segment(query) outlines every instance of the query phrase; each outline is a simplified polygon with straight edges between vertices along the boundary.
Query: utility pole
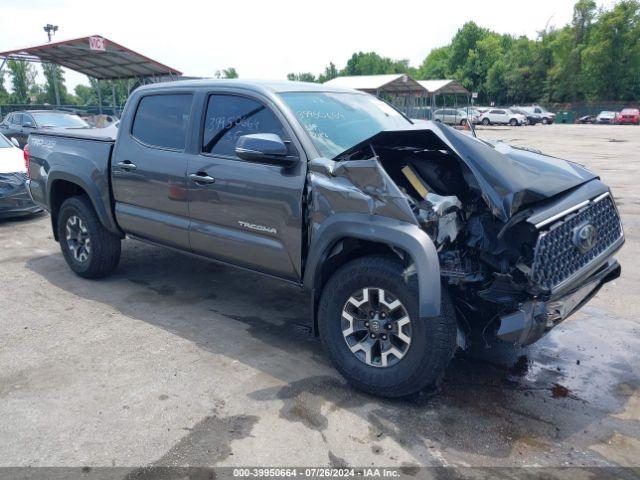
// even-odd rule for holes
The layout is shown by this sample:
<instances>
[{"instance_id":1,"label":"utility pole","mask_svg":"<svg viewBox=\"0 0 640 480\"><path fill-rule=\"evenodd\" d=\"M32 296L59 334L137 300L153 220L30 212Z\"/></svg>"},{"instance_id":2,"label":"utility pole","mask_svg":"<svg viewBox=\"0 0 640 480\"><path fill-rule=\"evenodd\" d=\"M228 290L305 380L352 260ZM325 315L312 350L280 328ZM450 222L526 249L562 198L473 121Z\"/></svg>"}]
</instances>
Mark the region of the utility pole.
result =
<instances>
[{"instance_id":1,"label":"utility pole","mask_svg":"<svg viewBox=\"0 0 640 480\"><path fill-rule=\"evenodd\" d=\"M60 99L58 83L58 69L56 65L52 64L53 70L53 80L54 92L57 106L60 106ZM43 28L46 33L48 37L48 43L50 43L53 35L58 31L58 25L46 24Z\"/></svg>"}]
</instances>

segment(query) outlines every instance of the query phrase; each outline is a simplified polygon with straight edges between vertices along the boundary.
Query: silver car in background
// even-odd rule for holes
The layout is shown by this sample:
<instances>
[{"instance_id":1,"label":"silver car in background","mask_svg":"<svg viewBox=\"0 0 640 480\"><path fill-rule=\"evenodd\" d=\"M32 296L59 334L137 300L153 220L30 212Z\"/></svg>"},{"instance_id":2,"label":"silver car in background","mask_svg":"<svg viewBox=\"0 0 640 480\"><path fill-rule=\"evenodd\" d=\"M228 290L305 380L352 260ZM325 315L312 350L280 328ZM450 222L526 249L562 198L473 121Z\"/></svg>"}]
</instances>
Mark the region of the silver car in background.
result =
<instances>
[{"instance_id":1,"label":"silver car in background","mask_svg":"<svg viewBox=\"0 0 640 480\"><path fill-rule=\"evenodd\" d=\"M434 110L433 117L433 121L444 123L450 125L464 125L470 122L474 124L479 123L479 116L474 110L470 109L467 112L467 109L447 108L443 109Z\"/></svg>"}]
</instances>

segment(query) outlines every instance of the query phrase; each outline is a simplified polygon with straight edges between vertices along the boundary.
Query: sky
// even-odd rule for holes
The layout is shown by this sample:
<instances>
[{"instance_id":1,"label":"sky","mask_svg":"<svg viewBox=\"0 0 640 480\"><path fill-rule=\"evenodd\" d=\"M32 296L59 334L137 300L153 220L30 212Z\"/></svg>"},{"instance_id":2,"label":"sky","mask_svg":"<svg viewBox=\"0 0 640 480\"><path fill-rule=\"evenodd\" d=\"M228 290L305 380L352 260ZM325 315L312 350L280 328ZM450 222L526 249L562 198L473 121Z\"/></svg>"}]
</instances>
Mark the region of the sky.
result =
<instances>
[{"instance_id":1,"label":"sky","mask_svg":"<svg viewBox=\"0 0 640 480\"><path fill-rule=\"evenodd\" d=\"M60 40L91 35L101 35L192 76L212 77L220 68L235 67L242 78L284 79L289 72L320 73L331 60L341 69L354 51L372 51L396 59L409 59L412 65L419 66L431 49L447 44L460 26L470 20L498 32L534 37L547 25L560 27L571 20L574 0L470 0L442 1L412 0L394 1L326 0L314 2L299 0L240 0L226 1L188 0L172 1L110 0L102 2L86 0L0 0L0 51L47 42L43 26L49 22L60 27L54 39ZM85 76L67 70L66 79L70 91L79 83L89 84ZM597 0L598 6L610 6L615 0Z\"/></svg>"}]
</instances>

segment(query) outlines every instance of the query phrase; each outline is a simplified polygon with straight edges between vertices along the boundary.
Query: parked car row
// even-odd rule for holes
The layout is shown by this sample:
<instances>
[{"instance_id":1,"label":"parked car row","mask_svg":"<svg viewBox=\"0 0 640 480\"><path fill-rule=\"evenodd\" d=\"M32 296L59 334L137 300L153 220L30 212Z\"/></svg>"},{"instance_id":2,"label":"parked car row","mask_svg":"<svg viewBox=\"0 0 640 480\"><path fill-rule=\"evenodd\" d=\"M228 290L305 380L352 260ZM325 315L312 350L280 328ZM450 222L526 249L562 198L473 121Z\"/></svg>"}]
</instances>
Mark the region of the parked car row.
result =
<instances>
[{"instance_id":1,"label":"parked car row","mask_svg":"<svg viewBox=\"0 0 640 480\"><path fill-rule=\"evenodd\" d=\"M606 124L629 125L640 125L640 110L636 108L625 108L619 112L611 111L602 111L596 116L589 115L581 117L577 120L578 123L585 124Z\"/></svg>"},{"instance_id":2,"label":"parked car row","mask_svg":"<svg viewBox=\"0 0 640 480\"><path fill-rule=\"evenodd\" d=\"M52 128L73 129L88 129L92 127L77 115L68 112L51 110L27 110L23 111L9 113L0 123L0 132L10 139L14 138L18 141L20 148L24 147L30 134L37 129L48 129Z\"/></svg>"}]
</instances>

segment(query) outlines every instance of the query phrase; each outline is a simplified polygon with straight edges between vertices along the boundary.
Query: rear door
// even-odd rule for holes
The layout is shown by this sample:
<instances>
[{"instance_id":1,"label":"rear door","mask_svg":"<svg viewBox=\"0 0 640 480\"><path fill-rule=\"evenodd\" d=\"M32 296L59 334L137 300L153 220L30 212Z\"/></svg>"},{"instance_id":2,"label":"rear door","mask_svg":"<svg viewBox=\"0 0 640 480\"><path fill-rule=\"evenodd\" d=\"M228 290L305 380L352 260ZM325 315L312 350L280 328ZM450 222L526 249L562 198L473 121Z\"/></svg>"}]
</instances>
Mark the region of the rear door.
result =
<instances>
[{"instance_id":1,"label":"rear door","mask_svg":"<svg viewBox=\"0 0 640 480\"><path fill-rule=\"evenodd\" d=\"M123 131L119 134L112 160L112 179L116 218L120 226L128 233L159 243L184 249L189 249L188 228L189 219L186 186L186 172L189 158L186 152L187 135L191 126L194 95L190 92L172 92L168 93L150 93L140 98L134 111L120 127Z\"/></svg>"},{"instance_id":2,"label":"rear door","mask_svg":"<svg viewBox=\"0 0 640 480\"><path fill-rule=\"evenodd\" d=\"M191 249L196 253L298 282L301 276L302 216L302 198L306 175L306 162L301 148L284 118L268 100L248 93L207 93L197 155L190 159L188 171L189 208L191 217L190 236ZM293 168L241 160L235 154L236 142L241 135L274 132L286 142L291 154L302 158Z\"/></svg>"}]
</instances>

